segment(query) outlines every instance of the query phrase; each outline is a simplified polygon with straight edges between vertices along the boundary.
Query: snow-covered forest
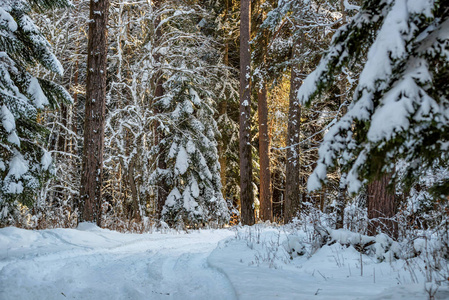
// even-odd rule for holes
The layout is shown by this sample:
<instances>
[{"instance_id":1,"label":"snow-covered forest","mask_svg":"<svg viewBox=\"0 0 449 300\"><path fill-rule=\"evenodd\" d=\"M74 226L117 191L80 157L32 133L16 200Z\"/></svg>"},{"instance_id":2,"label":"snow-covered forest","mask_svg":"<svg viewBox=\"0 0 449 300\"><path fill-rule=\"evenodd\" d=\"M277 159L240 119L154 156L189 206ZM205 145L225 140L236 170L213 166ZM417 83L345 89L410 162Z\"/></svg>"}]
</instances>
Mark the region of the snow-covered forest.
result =
<instances>
[{"instance_id":1,"label":"snow-covered forest","mask_svg":"<svg viewBox=\"0 0 449 300\"><path fill-rule=\"evenodd\" d=\"M0 299L248 299L449 299L449 113L449 0L59 0L0 0Z\"/></svg>"}]
</instances>

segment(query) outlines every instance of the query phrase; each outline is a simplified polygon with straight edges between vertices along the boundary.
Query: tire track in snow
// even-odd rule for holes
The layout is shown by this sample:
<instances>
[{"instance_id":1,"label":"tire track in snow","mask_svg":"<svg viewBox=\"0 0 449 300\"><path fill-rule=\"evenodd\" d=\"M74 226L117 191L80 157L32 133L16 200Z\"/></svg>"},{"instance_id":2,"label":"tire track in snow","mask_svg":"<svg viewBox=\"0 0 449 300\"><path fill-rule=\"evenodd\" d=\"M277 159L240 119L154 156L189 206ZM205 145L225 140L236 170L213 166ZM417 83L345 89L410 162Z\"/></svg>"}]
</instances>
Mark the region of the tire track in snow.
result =
<instances>
[{"instance_id":1,"label":"tire track in snow","mask_svg":"<svg viewBox=\"0 0 449 300\"><path fill-rule=\"evenodd\" d=\"M106 231L97 237L105 239L105 243L89 247L70 240L70 235L65 236L64 231L52 232L39 232L36 244L20 251L20 255L12 255L8 257L0 257L3 262L0 272L0 299L166 299L237 299L235 291L226 275L208 265L207 258L220 238L215 238L209 241L200 235L141 235L124 242L115 236L111 239Z\"/></svg>"},{"instance_id":2,"label":"tire track in snow","mask_svg":"<svg viewBox=\"0 0 449 300\"><path fill-rule=\"evenodd\" d=\"M160 299L203 299L228 300L237 299L235 291L226 275L208 265L207 261L210 251L205 252L194 252L180 253L173 255L164 255L159 252L158 255L152 256L151 260L148 264L150 277L158 282L155 286L156 290L153 292L163 295ZM154 266L159 266L155 270Z\"/></svg>"}]
</instances>

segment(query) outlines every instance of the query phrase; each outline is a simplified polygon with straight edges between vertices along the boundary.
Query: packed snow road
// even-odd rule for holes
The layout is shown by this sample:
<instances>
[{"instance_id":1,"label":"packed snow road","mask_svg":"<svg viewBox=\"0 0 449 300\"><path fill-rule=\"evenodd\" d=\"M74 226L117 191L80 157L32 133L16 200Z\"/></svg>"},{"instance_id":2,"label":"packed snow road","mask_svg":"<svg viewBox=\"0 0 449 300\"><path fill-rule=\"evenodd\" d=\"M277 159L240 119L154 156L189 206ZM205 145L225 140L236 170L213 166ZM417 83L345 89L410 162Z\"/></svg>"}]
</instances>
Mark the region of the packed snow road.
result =
<instances>
[{"instance_id":1,"label":"packed snow road","mask_svg":"<svg viewBox=\"0 0 449 300\"><path fill-rule=\"evenodd\" d=\"M336 243L324 246L306 255L290 257L288 247L300 249L295 241L308 236L306 232L298 229L260 224L250 227L237 227L229 229L192 231L188 234L171 231L166 233L138 234L123 234L99 228L93 225L83 223L76 229L25 230L12 227L0 229L0 300L16 300L80 299L104 300L116 299L233 300L309 299L320 300L368 300L398 299L417 300L426 299L428 294L425 290L425 267L419 258L407 261L397 260L378 262L374 256L362 255L353 248ZM449 287L441 284L435 294L435 299L449 299Z\"/></svg>"},{"instance_id":2,"label":"packed snow road","mask_svg":"<svg viewBox=\"0 0 449 300\"><path fill-rule=\"evenodd\" d=\"M91 226L85 226L79 230L61 229L37 231L27 231L15 228L4 228L0 232L0 299L236 299L235 291L225 275L208 265L207 258L218 242L232 234L230 231L209 231L178 235L172 234L163 234L125 235L109 231L96 229Z\"/></svg>"}]
</instances>

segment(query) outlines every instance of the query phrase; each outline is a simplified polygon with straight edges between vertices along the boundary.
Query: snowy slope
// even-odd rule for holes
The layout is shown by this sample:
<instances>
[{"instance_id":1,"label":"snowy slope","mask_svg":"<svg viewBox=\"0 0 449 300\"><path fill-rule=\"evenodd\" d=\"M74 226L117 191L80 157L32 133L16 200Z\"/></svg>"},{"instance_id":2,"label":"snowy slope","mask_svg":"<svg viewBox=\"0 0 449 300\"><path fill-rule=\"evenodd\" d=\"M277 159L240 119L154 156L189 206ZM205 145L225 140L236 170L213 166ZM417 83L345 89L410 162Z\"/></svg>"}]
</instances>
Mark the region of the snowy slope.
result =
<instances>
[{"instance_id":1,"label":"snowy slope","mask_svg":"<svg viewBox=\"0 0 449 300\"><path fill-rule=\"evenodd\" d=\"M352 248L346 248L336 244L322 248L310 258L296 256L292 261L282 245L287 236L284 230L270 228L250 228L194 231L188 234L184 233L123 234L103 229L87 224L82 224L78 229L60 229L31 231L9 227L0 229L0 299L221 299L426 299L421 276L417 273L418 283L414 283L410 278L410 271L404 269L404 262L378 263L367 257L363 257L364 273L361 277L360 254ZM440 299L449 299L449 291L442 288L437 295Z\"/></svg>"}]
</instances>

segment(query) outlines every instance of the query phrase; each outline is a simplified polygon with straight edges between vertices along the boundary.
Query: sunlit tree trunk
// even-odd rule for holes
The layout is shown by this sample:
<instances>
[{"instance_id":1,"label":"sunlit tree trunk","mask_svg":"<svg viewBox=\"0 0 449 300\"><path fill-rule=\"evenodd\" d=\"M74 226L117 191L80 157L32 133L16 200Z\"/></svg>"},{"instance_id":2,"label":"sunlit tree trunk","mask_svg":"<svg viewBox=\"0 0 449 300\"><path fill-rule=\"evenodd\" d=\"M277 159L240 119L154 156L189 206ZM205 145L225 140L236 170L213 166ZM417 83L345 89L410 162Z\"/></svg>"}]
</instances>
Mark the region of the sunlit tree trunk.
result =
<instances>
[{"instance_id":1,"label":"sunlit tree trunk","mask_svg":"<svg viewBox=\"0 0 449 300\"><path fill-rule=\"evenodd\" d=\"M220 168L220 175L222 186L222 191L224 196L226 197L225 193L226 183L226 179L227 159L225 151L226 151L226 146L223 140L218 144L218 149ZM218 106L219 117L226 115L227 111L227 99L222 99ZM229 66L229 42L227 37L225 40L224 58L223 61L224 65ZM229 1L227 0L226 1L224 16L224 22L226 23L228 20Z\"/></svg>"},{"instance_id":2,"label":"sunlit tree trunk","mask_svg":"<svg viewBox=\"0 0 449 300\"><path fill-rule=\"evenodd\" d=\"M250 14L251 4L250 0L241 0L240 47L240 90L239 141L240 167L240 191L241 213L241 222L245 225L251 225L255 223L254 208L254 201L252 183L252 158L250 140L251 103L250 93L251 89L250 84L250 63L251 59L249 42L250 38Z\"/></svg>"},{"instance_id":3,"label":"sunlit tree trunk","mask_svg":"<svg viewBox=\"0 0 449 300\"><path fill-rule=\"evenodd\" d=\"M83 157L80 197L83 206L82 215L82 220L91 222L95 222L100 226L101 220L101 206L102 200L101 196L103 169L104 131L106 93L107 51L107 29L109 2L108 0L91 0L90 5L88 40L87 81L86 92Z\"/></svg>"},{"instance_id":4,"label":"sunlit tree trunk","mask_svg":"<svg viewBox=\"0 0 449 300\"><path fill-rule=\"evenodd\" d=\"M299 175L300 171L300 128L301 108L296 94L300 86L302 81L299 76L300 72L298 64L292 64L289 102L289 110L287 136L287 150L286 173L286 177L284 213L284 222L287 223L293 219L299 211L300 207L300 188L299 190L300 179ZM296 55L298 50L298 45L295 45L293 53Z\"/></svg>"},{"instance_id":5,"label":"sunlit tree trunk","mask_svg":"<svg viewBox=\"0 0 449 300\"><path fill-rule=\"evenodd\" d=\"M267 93L265 83L260 91L258 91L258 108L259 130L259 153L260 175L260 219L264 221L271 221L273 216L272 209L271 179L269 152L270 140L268 133L268 116Z\"/></svg>"}]
</instances>

